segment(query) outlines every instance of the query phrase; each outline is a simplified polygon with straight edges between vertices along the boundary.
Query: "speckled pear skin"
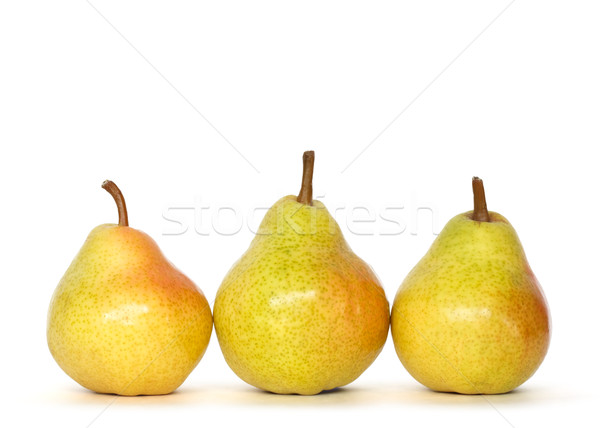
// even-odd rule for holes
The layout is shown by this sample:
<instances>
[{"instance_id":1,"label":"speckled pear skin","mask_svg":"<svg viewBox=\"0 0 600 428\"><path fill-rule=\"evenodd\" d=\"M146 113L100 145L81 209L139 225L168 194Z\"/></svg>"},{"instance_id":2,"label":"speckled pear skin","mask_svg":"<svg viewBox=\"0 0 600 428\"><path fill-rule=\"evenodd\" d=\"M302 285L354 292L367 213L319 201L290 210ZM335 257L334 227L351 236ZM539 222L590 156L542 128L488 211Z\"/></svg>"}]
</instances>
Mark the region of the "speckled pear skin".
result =
<instances>
[{"instance_id":1,"label":"speckled pear skin","mask_svg":"<svg viewBox=\"0 0 600 428\"><path fill-rule=\"evenodd\" d=\"M288 196L281 199L269 210L248 250L227 274L218 291L214 307L215 328L224 357L231 368L241 379L258 388L276 393L310 395L343 386L353 381L375 360L386 340L389 327L389 305L379 281L369 266L351 251L335 221L320 201L314 201L312 206L297 202L295 196Z\"/></svg>"},{"instance_id":2,"label":"speckled pear skin","mask_svg":"<svg viewBox=\"0 0 600 428\"><path fill-rule=\"evenodd\" d=\"M195 284L173 266L163 255L154 241L144 233L129 227L108 224L99 226L92 231L55 290L48 313L47 338L50 351L61 368L82 386L97 392L124 395L148 395L167 394L179 387L200 360L206 350L212 330L212 316L207 300Z\"/></svg>"},{"instance_id":3,"label":"speckled pear skin","mask_svg":"<svg viewBox=\"0 0 600 428\"><path fill-rule=\"evenodd\" d=\"M543 292L530 268L515 230L503 216L490 211L491 222L479 222L471 219L472 211L452 218L434 242L429 251L411 271L398 290L392 309L391 330L396 351L404 366L415 379L433 390L469 394L496 394L511 391L530 378L540 365L546 354L550 338L550 316Z\"/></svg>"}]
</instances>

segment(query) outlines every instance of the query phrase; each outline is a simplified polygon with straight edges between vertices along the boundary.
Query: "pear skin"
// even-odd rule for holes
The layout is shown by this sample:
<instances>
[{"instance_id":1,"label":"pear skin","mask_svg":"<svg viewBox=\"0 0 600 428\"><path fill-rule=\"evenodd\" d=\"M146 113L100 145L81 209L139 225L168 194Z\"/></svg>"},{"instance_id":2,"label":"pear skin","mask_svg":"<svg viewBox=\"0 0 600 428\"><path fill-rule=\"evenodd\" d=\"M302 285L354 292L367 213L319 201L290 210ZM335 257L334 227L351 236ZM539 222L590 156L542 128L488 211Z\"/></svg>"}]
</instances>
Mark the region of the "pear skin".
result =
<instances>
[{"instance_id":1,"label":"pear skin","mask_svg":"<svg viewBox=\"0 0 600 428\"><path fill-rule=\"evenodd\" d=\"M466 394L496 394L511 391L532 376L542 362L548 349L550 338L550 316L545 296L527 261L523 248L514 229L504 217L497 213L487 211L482 181L474 177L475 210L458 215L448 222L427 253L411 271L401 285L394 300L391 321L391 330L396 351L403 365L416 380L433 390Z\"/></svg>"},{"instance_id":2,"label":"pear skin","mask_svg":"<svg viewBox=\"0 0 600 428\"><path fill-rule=\"evenodd\" d=\"M114 182L105 182L104 187L111 192L119 207L120 224L104 224L93 229L56 288L50 304L47 326L47 338L50 351L59 365L67 374L84 387L97 392L124 395L150 395L167 394L179 387L198 363L206 350L212 330L212 316L207 300L197 286L166 259L155 242L147 234L127 226L127 216L124 201Z\"/></svg>"},{"instance_id":3,"label":"pear skin","mask_svg":"<svg viewBox=\"0 0 600 428\"><path fill-rule=\"evenodd\" d=\"M246 253L234 265L223 280L216 297L214 308L215 329L224 356L229 366L241 379L258 388L276 393L310 395L343 386L353 381L375 360L386 340L389 327L389 305L378 279L369 266L351 251L335 221L321 202L312 200L312 152L307 152L304 157L305 165L303 184L299 197L287 196L277 201L266 214L255 237Z\"/></svg>"}]
</instances>

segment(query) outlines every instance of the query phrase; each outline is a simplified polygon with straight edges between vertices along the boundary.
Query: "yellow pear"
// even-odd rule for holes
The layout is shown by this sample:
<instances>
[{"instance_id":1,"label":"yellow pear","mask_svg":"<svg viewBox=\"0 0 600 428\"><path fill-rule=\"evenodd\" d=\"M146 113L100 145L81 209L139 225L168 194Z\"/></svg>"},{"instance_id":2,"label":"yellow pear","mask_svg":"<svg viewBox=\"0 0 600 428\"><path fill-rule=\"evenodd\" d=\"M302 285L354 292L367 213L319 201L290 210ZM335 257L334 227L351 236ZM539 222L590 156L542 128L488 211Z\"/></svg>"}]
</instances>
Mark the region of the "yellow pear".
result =
<instances>
[{"instance_id":1,"label":"yellow pear","mask_svg":"<svg viewBox=\"0 0 600 428\"><path fill-rule=\"evenodd\" d=\"M200 360L206 350L212 330L212 317L207 300L194 283L172 265L164 256L154 241L144 233L128 226L127 212L122 194L113 182L107 180L102 186L115 198L119 211L119 224L104 224L93 229L56 288L49 307L47 330L48 345L55 360L66 373L83 386L97 392L124 395L144 395L167 394L179 387Z\"/></svg>"},{"instance_id":2,"label":"yellow pear","mask_svg":"<svg viewBox=\"0 0 600 428\"><path fill-rule=\"evenodd\" d=\"M335 221L321 202L312 200L312 175L315 153L307 151L304 155L304 171L300 196L284 196L267 212L248 250L234 265L224 279L218 291L214 307L215 330L224 356L231 369L244 381L261 389L277 393L310 395L345 385L353 381L375 360L386 340L389 327L389 305L378 279L369 266L352 252Z\"/></svg>"},{"instance_id":3,"label":"yellow pear","mask_svg":"<svg viewBox=\"0 0 600 428\"><path fill-rule=\"evenodd\" d=\"M495 394L511 391L530 378L540 365L546 354L550 338L550 317L544 294L526 259L524 251L515 230L502 215L487 210L482 180L473 177L474 210L458 215L449 221L426 254L407 276L398 291L393 305L391 327L394 344L400 360L412 376L424 385L434 390L467 394Z\"/></svg>"}]
</instances>

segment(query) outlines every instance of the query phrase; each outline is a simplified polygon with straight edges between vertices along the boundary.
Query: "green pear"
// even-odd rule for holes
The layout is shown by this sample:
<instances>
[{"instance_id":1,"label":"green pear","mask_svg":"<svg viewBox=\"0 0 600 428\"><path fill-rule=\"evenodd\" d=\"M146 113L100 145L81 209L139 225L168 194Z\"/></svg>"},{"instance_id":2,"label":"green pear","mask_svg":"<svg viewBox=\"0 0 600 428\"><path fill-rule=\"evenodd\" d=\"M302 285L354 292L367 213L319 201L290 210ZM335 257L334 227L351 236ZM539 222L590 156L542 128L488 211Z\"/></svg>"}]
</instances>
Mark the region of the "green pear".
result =
<instances>
[{"instance_id":1,"label":"green pear","mask_svg":"<svg viewBox=\"0 0 600 428\"><path fill-rule=\"evenodd\" d=\"M540 365L546 354L550 338L550 316L545 296L527 261L523 248L514 229L504 217L487 209L482 180L473 177L474 210L458 215L448 222L427 253L411 271L398 290L392 309L391 330L396 351L403 365L415 379L433 390L469 394L496 394L511 391L530 378Z\"/></svg>"},{"instance_id":2,"label":"green pear","mask_svg":"<svg viewBox=\"0 0 600 428\"><path fill-rule=\"evenodd\" d=\"M266 214L248 250L234 265L224 279L218 291L214 306L215 330L224 356L229 366L242 380L261 389L277 393L310 395L345 385L353 381L375 360L386 340L389 327L389 305L379 281L371 268L352 251L344 238L338 225L321 202L312 200L312 178L314 152L305 152L304 157L304 171L300 196L287 196L277 201Z\"/></svg>"},{"instance_id":3,"label":"green pear","mask_svg":"<svg viewBox=\"0 0 600 428\"><path fill-rule=\"evenodd\" d=\"M124 395L150 395L170 393L180 385L199 362L207 347L212 330L212 317L207 300L194 283L172 265L164 256L152 238L140 231L129 227L124 198L117 186L110 180L102 185L114 198L119 210L119 224L105 224L94 228L56 288L49 307L47 326L47 340L51 353L61 368L82 386L97 392Z\"/></svg>"}]
</instances>

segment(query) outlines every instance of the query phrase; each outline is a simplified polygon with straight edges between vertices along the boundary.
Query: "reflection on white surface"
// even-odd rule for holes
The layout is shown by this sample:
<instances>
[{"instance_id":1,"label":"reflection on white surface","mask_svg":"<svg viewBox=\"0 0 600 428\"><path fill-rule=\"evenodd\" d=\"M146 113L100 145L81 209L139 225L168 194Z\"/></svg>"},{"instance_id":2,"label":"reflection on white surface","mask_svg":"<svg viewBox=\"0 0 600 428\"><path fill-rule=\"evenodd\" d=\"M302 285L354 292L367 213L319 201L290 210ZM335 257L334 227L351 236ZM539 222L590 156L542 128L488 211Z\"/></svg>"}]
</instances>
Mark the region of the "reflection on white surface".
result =
<instances>
[{"instance_id":1,"label":"reflection on white surface","mask_svg":"<svg viewBox=\"0 0 600 428\"><path fill-rule=\"evenodd\" d=\"M563 391L559 392L555 389L521 387L509 393L496 395L466 395L436 392L418 385L374 385L370 387L345 387L311 396L291 395L280 395L267 392L245 385L212 385L183 386L169 395L127 397L108 394L98 394L76 386L45 394L44 400L52 403L101 405L116 401L120 406L171 405L204 405L209 404L219 406L251 405L285 407L305 407L370 406L376 404L385 406L422 405L460 406L488 408L490 404L523 405L561 401L568 401L579 398Z\"/></svg>"}]
</instances>

